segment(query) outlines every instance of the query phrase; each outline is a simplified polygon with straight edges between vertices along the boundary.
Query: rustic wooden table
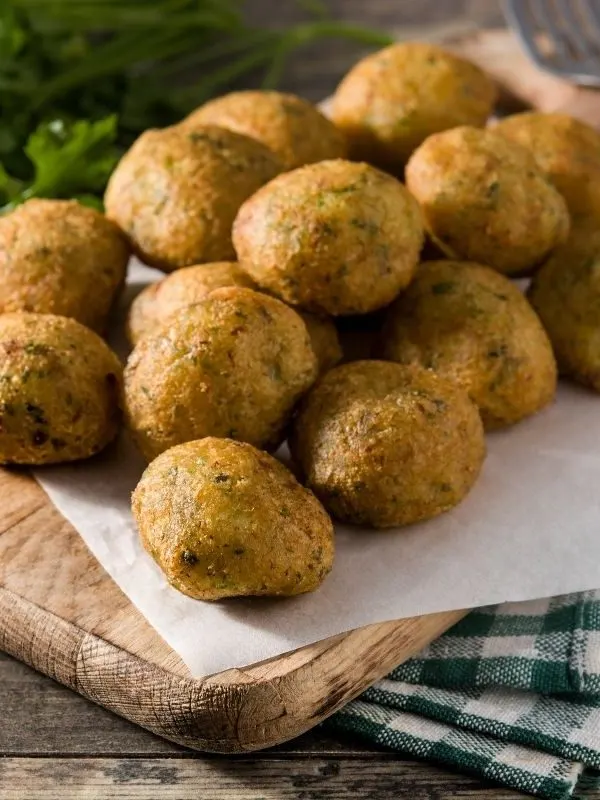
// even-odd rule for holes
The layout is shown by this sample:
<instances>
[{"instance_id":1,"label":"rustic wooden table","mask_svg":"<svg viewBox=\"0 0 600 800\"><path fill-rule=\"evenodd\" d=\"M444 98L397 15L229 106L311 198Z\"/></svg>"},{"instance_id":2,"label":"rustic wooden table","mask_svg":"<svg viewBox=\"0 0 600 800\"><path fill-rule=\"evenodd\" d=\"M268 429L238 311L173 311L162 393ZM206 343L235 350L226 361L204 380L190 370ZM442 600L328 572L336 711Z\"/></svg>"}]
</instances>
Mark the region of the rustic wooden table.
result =
<instances>
[{"instance_id":1,"label":"rustic wooden table","mask_svg":"<svg viewBox=\"0 0 600 800\"><path fill-rule=\"evenodd\" d=\"M318 730L275 750L246 757L231 758L196 754L160 739L103 710L7 656L0 653L0 800L110 798L127 798L161 800L195 798L239 800L326 800L330 798L410 798L414 800L440 800L444 798L495 798L499 800L520 797L517 793L423 763L413 762L355 741L335 739ZM498 0L329 0L329 6L341 17L404 32L440 27L449 31L470 25L502 25ZM286 87L316 100L330 93L342 73L357 57L357 49L328 42L296 58L286 77ZM294 17L294 3L277 0L248 0L254 18L282 25ZM600 792L587 794L588 800L600 800Z\"/></svg>"}]
</instances>

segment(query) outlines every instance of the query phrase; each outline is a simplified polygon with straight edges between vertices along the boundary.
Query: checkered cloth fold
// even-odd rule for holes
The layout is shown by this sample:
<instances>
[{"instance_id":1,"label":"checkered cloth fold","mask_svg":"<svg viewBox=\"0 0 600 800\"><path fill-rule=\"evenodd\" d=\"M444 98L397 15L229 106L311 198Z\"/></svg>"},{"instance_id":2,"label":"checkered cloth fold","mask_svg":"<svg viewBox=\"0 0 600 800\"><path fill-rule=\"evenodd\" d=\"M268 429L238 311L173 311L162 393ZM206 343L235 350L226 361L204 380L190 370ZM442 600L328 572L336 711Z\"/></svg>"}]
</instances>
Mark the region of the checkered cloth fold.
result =
<instances>
[{"instance_id":1,"label":"checkered cloth fold","mask_svg":"<svg viewBox=\"0 0 600 800\"><path fill-rule=\"evenodd\" d=\"M474 611L421 653L392 672L333 717L328 724L338 730L356 733L374 742L409 755L443 763L504 784L518 790L554 800L565 800L598 780L595 771L600 769L600 590L542 600L493 606Z\"/></svg>"}]
</instances>

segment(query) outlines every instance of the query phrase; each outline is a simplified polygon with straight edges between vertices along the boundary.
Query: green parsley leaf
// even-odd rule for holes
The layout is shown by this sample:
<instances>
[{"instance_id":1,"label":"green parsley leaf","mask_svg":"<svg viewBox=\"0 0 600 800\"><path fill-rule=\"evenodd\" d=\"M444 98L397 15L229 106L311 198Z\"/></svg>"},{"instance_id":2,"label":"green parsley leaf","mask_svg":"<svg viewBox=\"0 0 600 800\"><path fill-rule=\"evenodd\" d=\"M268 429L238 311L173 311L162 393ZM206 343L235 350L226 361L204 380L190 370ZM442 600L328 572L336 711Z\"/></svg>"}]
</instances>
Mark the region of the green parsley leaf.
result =
<instances>
[{"instance_id":1,"label":"green parsley leaf","mask_svg":"<svg viewBox=\"0 0 600 800\"><path fill-rule=\"evenodd\" d=\"M117 119L115 114L94 122L82 120L70 124L60 119L41 124L30 136L24 150L34 167L34 177L29 185L10 177L5 170L0 170L0 189L6 197L9 209L31 197L77 198L87 205L100 206L99 200L94 195L101 192L119 157L115 142L117 131Z\"/></svg>"}]
</instances>

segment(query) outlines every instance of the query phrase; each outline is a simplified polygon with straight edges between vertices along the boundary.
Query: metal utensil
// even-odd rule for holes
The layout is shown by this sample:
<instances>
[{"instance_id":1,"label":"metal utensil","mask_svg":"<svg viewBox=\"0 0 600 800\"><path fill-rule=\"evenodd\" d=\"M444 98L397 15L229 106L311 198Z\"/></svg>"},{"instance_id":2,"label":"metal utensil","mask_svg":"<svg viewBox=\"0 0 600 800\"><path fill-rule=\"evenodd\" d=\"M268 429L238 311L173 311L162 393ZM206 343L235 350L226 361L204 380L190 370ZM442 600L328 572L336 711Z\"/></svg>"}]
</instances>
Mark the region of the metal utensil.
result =
<instances>
[{"instance_id":1,"label":"metal utensil","mask_svg":"<svg viewBox=\"0 0 600 800\"><path fill-rule=\"evenodd\" d=\"M540 68L584 86L600 87L600 0L504 0L503 6L508 23L515 31L530 57Z\"/></svg>"}]
</instances>

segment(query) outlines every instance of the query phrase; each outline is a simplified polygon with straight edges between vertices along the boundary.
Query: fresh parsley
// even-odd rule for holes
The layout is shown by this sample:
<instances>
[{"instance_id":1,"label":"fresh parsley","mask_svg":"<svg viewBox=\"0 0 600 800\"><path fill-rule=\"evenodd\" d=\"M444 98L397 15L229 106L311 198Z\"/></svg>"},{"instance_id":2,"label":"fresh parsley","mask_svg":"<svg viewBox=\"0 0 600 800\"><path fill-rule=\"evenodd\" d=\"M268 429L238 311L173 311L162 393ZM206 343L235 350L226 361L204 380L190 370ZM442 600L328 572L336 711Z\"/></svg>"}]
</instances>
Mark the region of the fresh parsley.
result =
<instances>
[{"instance_id":1,"label":"fresh parsley","mask_svg":"<svg viewBox=\"0 0 600 800\"><path fill-rule=\"evenodd\" d=\"M213 95L258 72L267 86L277 86L289 54L299 47L324 37L345 37L366 45L383 46L392 40L387 34L332 20L321 0L302 0L312 18L287 30L259 29L252 25L242 0L0 0L0 206L12 206L32 196L73 197L97 204L108 176L118 156L143 129L171 124Z\"/></svg>"}]
</instances>

